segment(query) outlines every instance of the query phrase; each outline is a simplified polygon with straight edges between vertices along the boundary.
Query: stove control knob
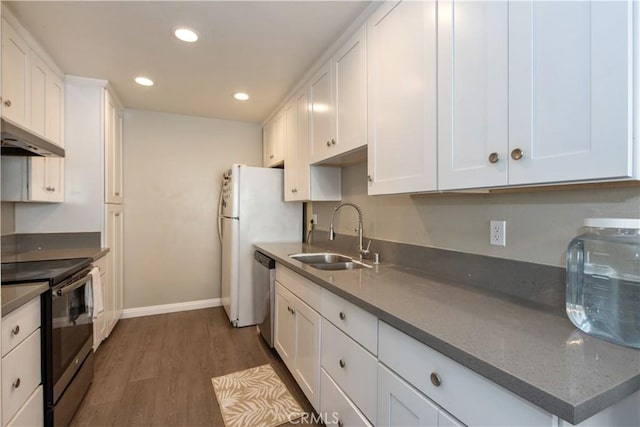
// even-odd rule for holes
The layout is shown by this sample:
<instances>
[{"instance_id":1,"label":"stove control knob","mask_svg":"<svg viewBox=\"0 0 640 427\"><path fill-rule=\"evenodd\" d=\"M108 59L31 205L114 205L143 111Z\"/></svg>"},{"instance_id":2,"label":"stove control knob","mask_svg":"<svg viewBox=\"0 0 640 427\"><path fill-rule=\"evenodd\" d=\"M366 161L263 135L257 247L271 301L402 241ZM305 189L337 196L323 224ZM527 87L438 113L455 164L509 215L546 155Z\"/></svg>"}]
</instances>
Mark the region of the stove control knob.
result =
<instances>
[{"instance_id":1,"label":"stove control knob","mask_svg":"<svg viewBox=\"0 0 640 427\"><path fill-rule=\"evenodd\" d=\"M58 296L62 296L62 294L63 294L61 289L60 289L56 291L56 295Z\"/></svg>"}]
</instances>

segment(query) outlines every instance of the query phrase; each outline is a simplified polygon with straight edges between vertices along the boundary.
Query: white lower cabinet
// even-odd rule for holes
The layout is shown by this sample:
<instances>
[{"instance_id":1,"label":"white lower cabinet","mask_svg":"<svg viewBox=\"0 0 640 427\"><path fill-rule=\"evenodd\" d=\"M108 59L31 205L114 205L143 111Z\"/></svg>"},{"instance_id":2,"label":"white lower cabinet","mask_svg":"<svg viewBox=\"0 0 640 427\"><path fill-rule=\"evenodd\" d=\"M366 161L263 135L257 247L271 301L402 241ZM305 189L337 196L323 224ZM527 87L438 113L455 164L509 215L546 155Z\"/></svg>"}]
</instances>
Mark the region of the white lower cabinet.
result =
<instances>
[{"instance_id":1,"label":"white lower cabinet","mask_svg":"<svg viewBox=\"0 0 640 427\"><path fill-rule=\"evenodd\" d=\"M395 426L421 426L459 427L464 425L441 409L422 394L379 362L378 367L378 426L390 427Z\"/></svg>"},{"instance_id":2,"label":"white lower cabinet","mask_svg":"<svg viewBox=\"0 0 640 427\"><path fill-rule=\"evenodd\" d=\"M322 333L321 366L331 377L340 388L373 424L376 424L377 413L376 408L376 381L377 359L356 342L323 318L322 323Z\"/></svg>"},{"instance_id":3,"label":"white lower cabinet","mask_svg":"<svg viewBox=\"0 0 640 427\"><path fill-rule=\"evenodd\" d=\"M331 378L324 369L321 369L321 414L326 425L351 426L373 426Z\"/></svg>"},{"instance_id":4,"label":"white lower cabinet","mask_svg":"<svg viewBox=\"0 0 640 427\"><path fill-rule=\"evenodd\" d=\"M276 282L274 346L283 360L307 398L315 409L319 410L320 330L320 315L302 300L289 291L281 283Z\"/></svg>"},{"instance_id":5,"label":"white lower cabinet","mask_svg":"<svg viewBox=\"0 0 640 427\"><path fill-rule=\"evenodd\" d=\"M549 413L503 388L418 341L383 322L379 322L379 361L390 368L406 381L438 405L453 414L464 423L468 425L501 426L552 426L553 416Z\"/></svg>"},{"instance_id":6,"label":"white lower cabinet","mask_svg":"<svg viewBox=\"0 0 640 427\"><path fill-rule=\"evenodd\" d=\"M40 329L38 328L22 342L2 358L2 406L2 425L5 427L12 418L25 404L41 383L41 338ZM41 400L40 404L42 407L43 403Z\"/></svg>"},{"instance_id":7,"label":"white lower cabinet","mask_svg":"<svg viewBox=\"0 0 640 427\"><path fill-rule=\"evenodd\" d=\"M43 388L41 384L33 393L22 407L9 422L6 427L39 427L44 425L43 396Z\"/></svg>"}]
</instances>

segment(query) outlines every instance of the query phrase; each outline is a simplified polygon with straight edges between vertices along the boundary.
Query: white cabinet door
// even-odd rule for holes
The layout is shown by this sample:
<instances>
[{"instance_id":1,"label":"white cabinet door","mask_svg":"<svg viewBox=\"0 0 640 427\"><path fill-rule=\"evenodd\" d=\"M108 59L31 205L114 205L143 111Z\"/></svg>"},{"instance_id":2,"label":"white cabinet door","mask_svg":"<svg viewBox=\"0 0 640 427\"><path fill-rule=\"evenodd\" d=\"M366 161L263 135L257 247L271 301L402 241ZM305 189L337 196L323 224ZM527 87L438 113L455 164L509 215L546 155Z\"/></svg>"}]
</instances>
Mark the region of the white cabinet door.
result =
<instances>
[{"instance_id":1,"label":"white cabinet door","mask_svg":"<svg viewBox=\"0 0 640 427\"><path fill-rule=\"evenodd\" d=\"M123 199L122 182L122 110L113 96L105 88L104 93L105 105L104 109L105 149L105 203L122 203Z\"/></svg>"},{"instance_id":2,"label":"white cabinet door","mask_svg":"<svg viewBox=\"0 0 640 427\"><path fill-rule=\"evenodd\" d=\"M39 56L32 50L30 50L30 80L30 88L29 92L30 98L28 103L29 117L28 121L30 130L39 135L45 136L47 105L46 107L47 84L49 77L52 73L49 68Z\"/></svg>"},{"instance_id":3,"label":"white cabinet door","mask_svg":"<svg viewBox=\"0 0 640 427\"><path fill-rule=\"evenodd\" d=\"M295 100L296 106L296 157L295 161L296 177L295 198L291 200L312 200L310 192L311 186L309 168L309 124L310 118L308 100L308 91L302 90L297 95Z\"/></svg>"},{"instance_id":4,"label":"white cabinet door","mask_svg":"<svg viewBox=\"0 0 640 427\"><path fill-rule=\"evenodd\" d=\"M283 112L279 111L265 126L263 130L263 167L271 167L279 165L284 162L284 133Z\"/></svg>"},{"instance_id":5,"label":"white cabinet door","mask_svg":"<svg viewBox=\"0 0 640 427\"><path fill-rule=\"evenodd\" d=\"M319 385L320 363L320 315L301 300L295 297L295 331L296 336L295 341L295 368L294 375L304 394L315 409L319 411Z\"/></svg>"},{"instance_id":6,"label":"white cabinet door","mask_svg":"<svg viewBox=\"0 0 640 427\"><path fill-rule=\"evenodd\" d=\"M299 181L298 177L299 165L298 161L299 155L298 135L297 131L298 121L298 112L296 99L292 99L287 103L283 109L284 133L284 201L291 201L298 200L298 193Z\"/></svg>"},{"instance_id":7,"label":"white cabinet door","mask_svg":"<svg viewBox=\"0 0 640 427\"><path fill-rule=\"evenodd\" d=\"M364 25L339 49L334 56L335 96L335 119L336 125L335 136L335 145L330 146L329 155L332 157L346 153L366 145L367 141L366 135L367 127L366 117L367 108L366 29Z\"/></svg>"},{"instance_id":8,"label":"white cabinet door","mask_svg":"<svg viewBox=\"0 0 640 427\"><path fill-rule=\"evenodd\" d=\"M332 72L331 60L323 65L311 80L309 92L310 126L310 149L311 147L310 159L311 163L316 163L325 159L331 156L331 147L336 143L333 131L334 125L333 80Z\"/></svg>"},{"instance_id":9,"label":"white cabinet door","mask_svg":"<svg viewBox=\"0 0 640 427\"><path fill-rule=\"evenodd\" d=\"M106 245L110 250L107 256L107 278L105 286L103 298L104 305L106 334L107 336L111 333L121 314L123 307L123 214L122 205L112 204L106 204Z\"/></svg>"},{"instance_id":10,"label":"white cabinet door","mask_svg":"<svg viewBox=\"0 0 640 427\"><path fill-rule=\"evenodd\" d=\"M621 177L632 175L632 65L633 33L632 18L633 2L618 1L614 2L555 2L524 1L509 3L509 149L513 158L509 159L509 184L524 184Z\"/></svg>"},{"instance_id":11,"label":"white cabinet door","mask_svg":"<svg viewBox=\"0 0 640 427\"><path fill-rule=\"evenodd\" d=\"M275 312L274 321L275 325L274 334L274 347L291 372L295 372L295 321L293 312L294 304L293 300L295 297L286 289L280 283L276 282L275 297Z\"/></svg>"},{"instance_id":12,"label":"white cabinet door","mask_svg":"<svg viewBox=\"0 0 640 427\"><path fill-rule=\"evenodd\" d=\"M47 76L45 104L46 112L44 135L53 142L58 145L64 147L64 104L65 100L64 93L64 81L51 70Z\"/></svg>"},{"instance_id":13,"label":"white cabinet door","mask_svg":"<svg viewBox=\"0 0 640 427\"><path fill-rule=\"evenodd\" d=\"M383 3L377 11L372 14L367 23L368 105L368 153L369 195L432 191L437 189L436 119L436 1L413 2L404 1L395 3Z\"/></svg>"},{"instance_id":14,"label":"white cabinet door","mask_svg":"<svg viewBox=\"0 0 640 427\"><path fill-rule=\"evenodd\" d=\"M14 28L3 19L2 22L2 81L2 115L7 118L25 127L29 127L30 112L28 110L28 103L30 94L29 81L28 77L30 73L29 64L29 48L27 44L16 32Z\"/></svg>"},{"instance_id":15,"label":"white cabinet door","mask_svg":"<svg viewBox=\"0 0 640 427\"><path fill-rule=\"evenodd\" d=\"M442 190L466 188L500 186L507 184L508 142L508 16L509 6L507 2L456 2L448 0L438 2L438 188Z\"/></svg>"},{"instance_id":16,"label":"white cabinet door","mask_svg":"<svg viewBox=\"0 0 640 427\"><path fill-rule=\"evenodd\" d=\"M381 363L378 363L378 425L382 427L409 426L438 426L438 420L439 412L438 407L431 402L423 395L397 376Z\"/></svg>"}]
</instances>

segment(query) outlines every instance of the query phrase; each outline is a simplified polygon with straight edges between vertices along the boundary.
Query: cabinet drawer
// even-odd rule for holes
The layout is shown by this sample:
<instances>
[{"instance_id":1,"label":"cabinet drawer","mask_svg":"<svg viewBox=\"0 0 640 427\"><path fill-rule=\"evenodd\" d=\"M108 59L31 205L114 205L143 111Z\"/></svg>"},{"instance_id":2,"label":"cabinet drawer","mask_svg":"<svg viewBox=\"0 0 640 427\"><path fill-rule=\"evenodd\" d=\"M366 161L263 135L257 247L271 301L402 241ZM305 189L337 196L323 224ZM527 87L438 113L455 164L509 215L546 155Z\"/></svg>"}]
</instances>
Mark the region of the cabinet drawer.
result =
<instances>
[{"instance_id":1,"label":"cabinet drawer","mask_svg":"<svg viewBox=\"0 0 640 427\"><path fill-rule=\"evenodd\" d=\"M13 311L6 316L2 318L2 357L31 335L31 333L40 327L41 321L41 312L40 297L38 296L19 308Z\"/></svg>"},{"instance_id":2,"label":"cabinet drawer","mask_svg":"<svg viewBox=\"0 0 640 427\"><path fill-rule=\"evenodd\" d=\"M276 280L316 311L320 313L321 287L313 282L285 267L280 264L276 264Z\"/></svg>"},{"instance_id":3,"label":"cabinet drawer","mask_svg":"<svg viewBox=\"0 0 640 427\"><path fill-rule=\"evenodd\" d=\"M321 413L324 418L325 425L340 425L340 423L345 426L372 426L366 418L340 389L323 368L321 371Z\"/></svg>"},{"instance_id":4,"label":"cabinet drawer","mask_svg":"<svg viewBox=\"0 0 640 427\"><path fill-rule=\"evenodd\" d=\"M40 331L39 329L34 332L23 342L2 358L2 424L5 425L18 410L27 400L41 382L41 360Z\"/></svg>"},{"instance_id":5,"label":"cabinet drawer","mask_svg":"<svg viewBox=\"0 0 640 427\"><path fill-rule=\"evenodd\" d=\"M38 386L38 387L16 414L6 427L40 427L44 425L43 412L43 386Z\"/></svg>"},{"instance_id":6,"label":"cabinet drawer","mask_svg":"<svg viewBox=\"0 0 640 427\"><path fill-rule=\"evenodd\" d=\"M322 338L321 365L336 383L372 423L376 424L376 383L377 361L375 357L329 322L322 318Z\"/></svg>"},{"instance_id":7,"label":"cabinet drawer","mask_svg":"<svg viewBox=\"0 0 640 427\"><path fill-rule=\"evenodd\" d=\"M552 415L447 357L383 322L379 322L379 360L447 411L453 414L464 423L468 425L486 425L499 426L522 425L551 425ZM440 378L440 385L435 387L430 378L432 373Z\"/></svg>"},{"instance_id":8,"label":"cabinet drawer","mask_svg":"<svg viewBox=\"0 0 640 427\"><path fill-rule=\"evenodd\" d=\"M373 354L377 355L378 326L376 317L370 313L325 289L321 289L321 314L332 323Z\"/></svg>"}]
</instances>

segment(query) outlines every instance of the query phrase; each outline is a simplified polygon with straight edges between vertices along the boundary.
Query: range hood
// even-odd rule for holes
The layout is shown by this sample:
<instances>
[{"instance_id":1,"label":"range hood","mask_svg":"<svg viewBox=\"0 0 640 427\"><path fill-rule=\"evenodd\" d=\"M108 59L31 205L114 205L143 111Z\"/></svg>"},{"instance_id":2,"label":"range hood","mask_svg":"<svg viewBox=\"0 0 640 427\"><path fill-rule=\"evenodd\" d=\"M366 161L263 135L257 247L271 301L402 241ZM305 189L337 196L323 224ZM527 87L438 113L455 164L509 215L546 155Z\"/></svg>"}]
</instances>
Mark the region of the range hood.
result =
<instances>
[{"instance_id":1,"label":"range hood","mask_svg":"<svg viewBox=\"0 0 640 427\"><path fill-rule=\"evenodd\" d=\"M0 152L2 156L35 156L58 157L64 157L66 153L64 149L45 138L34 134L17 124L5 118L0 118L1 140L1 148Z\"/></svg>"}]
</instances>

